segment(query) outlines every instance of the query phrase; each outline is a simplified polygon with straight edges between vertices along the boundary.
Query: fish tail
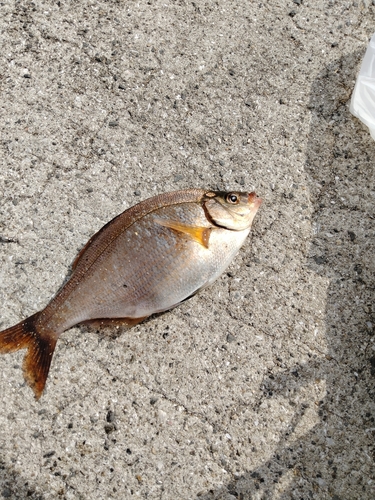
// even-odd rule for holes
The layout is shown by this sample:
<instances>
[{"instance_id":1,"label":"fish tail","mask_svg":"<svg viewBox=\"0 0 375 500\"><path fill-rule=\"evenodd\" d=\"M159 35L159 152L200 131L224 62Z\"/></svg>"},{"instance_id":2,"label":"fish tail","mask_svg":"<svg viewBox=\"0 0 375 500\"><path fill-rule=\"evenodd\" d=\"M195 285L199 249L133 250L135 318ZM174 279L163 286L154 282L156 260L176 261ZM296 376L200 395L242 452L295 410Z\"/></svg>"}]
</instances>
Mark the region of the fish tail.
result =
<instances>
[{"instance_id":1,"label":"fish tail","mask_svg":"<svg viewBox=\"0 0 375 500\"><path fill-rule=\"evenodd\" d=\"M14 326L0 332L0 353L7 353L27 348L23 363L23 369L24 377L29 386L33 389L36 399L39 399L43 392L50 367L52 358L57 340L57 335L52 332L41 331L40 325L38 323L39 312Z\"/></svg>"}]
</instances>

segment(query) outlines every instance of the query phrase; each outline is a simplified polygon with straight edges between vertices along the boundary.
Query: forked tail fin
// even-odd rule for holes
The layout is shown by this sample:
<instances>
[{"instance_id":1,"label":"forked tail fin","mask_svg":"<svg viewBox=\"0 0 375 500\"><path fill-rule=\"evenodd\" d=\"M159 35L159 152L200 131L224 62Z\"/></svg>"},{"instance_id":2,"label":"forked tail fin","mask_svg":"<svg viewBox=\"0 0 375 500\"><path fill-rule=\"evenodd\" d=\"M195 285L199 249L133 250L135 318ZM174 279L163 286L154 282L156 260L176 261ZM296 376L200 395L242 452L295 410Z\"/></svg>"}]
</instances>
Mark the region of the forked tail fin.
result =
<instances>
[{"instance_id":1,"label":"forked tail fin","mask_svg":"<svg viewBox=\"0 0 375 500\"><path fill-rule=\"evenodd\" d=\"M37 320L40 313L37 313L12 327L0 332L0 353L7 353L27 348L27 352L24 358L23 367L24 378L29 385L34 391L36 399L39 399L44 389L57 339L56 335L38 331L38 327Z\"/></svg>"}]
</instances>

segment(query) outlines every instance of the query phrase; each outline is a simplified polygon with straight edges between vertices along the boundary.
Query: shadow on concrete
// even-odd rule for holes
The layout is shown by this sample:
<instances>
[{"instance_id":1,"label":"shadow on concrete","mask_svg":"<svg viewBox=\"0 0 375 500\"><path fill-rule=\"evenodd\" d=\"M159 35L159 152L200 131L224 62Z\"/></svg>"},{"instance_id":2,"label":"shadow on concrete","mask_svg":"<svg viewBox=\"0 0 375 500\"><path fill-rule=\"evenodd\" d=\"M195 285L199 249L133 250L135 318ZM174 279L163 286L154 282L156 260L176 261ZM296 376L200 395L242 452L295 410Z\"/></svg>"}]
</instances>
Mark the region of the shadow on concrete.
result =
<instances>
[{"instance_id":1,"label":"shadow on concrete","mask_svg":"<svg viewBox=\"0 0 375 500\"><path fill-rule=\"evenodd\" d=\"M27 479L19 474L8 464L6 464L0 457L0 499L21 500L29 499L32 500L43 500L43 496L36 492L32 485Z\"/></svg>"},{"instance_id":2,"label":"shadow on concrete","mask_svg":"<svg viewBox=\"0 0 375 500\"><path fill-rule=\"evenodd\" d=\"M349 112L349 102L353 85L363 53L355 52L331 63L313 82L309 105L312 115L305 168L308 185L311 194L313 235L310 243L306 262L307 270L329 280L325 314L326 352L319 355L311 355L309 363L289 369L283 374L267 376L263 381L264 398L273 398L282 394L291 383L300 388L322 378L326 383L326 394L323 400L308 404L298 403L294 409L294 417L285 433L281 435L273 456L266 462L220 489L201 494L198 500L227 499L287 499L332 498L336 500L354 498L370 499L375 497L374 481L375 457L374 445L375 425L375 353L373 349L375 328L374 272L375 220L375 143L365 129ZM313 404L320 421L301 438L293 439L293 431Z\"/></svg>"}]
</instances>

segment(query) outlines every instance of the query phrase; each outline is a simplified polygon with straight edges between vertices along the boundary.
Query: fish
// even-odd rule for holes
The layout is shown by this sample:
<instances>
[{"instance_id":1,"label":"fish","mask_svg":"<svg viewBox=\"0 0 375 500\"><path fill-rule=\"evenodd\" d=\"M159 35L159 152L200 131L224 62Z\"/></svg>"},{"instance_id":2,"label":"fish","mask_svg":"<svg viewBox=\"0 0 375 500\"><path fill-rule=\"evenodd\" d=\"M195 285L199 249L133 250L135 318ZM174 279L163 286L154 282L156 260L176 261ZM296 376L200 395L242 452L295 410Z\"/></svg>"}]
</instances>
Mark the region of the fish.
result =
<instances>
[{"instance_id":1,"label":"fish","mask_svg":"<svg viewBox=\"0 0 375 500\"><path fill-rule=\"evenodd\" d=\"M71 276L45 308L15 325L0 332L0 353L7 353L27 348L23 363L24 379L33 391L36 399L40 398L44 390L56 344L61 334L75 325L84 324L134 326L153 314L163 312L175 307L215 281L229 265L243 244L250 231L254 217L262 201L255 193L213 191L193 188L161 194L145 200L123 212L108 223L92 236L73 262Z\"/></svg>"}]
</instances>

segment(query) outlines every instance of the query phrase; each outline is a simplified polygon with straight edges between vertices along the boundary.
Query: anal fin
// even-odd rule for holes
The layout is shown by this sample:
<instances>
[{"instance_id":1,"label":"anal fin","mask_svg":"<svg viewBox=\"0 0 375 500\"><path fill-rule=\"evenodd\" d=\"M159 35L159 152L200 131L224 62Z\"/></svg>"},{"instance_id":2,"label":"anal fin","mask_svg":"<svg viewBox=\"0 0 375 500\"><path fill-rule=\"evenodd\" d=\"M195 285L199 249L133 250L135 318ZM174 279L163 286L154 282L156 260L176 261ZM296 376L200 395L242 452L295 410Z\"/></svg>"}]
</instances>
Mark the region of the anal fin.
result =
<instances>
[{"instance_id":1,"label":"anal fin","mask_svg":"<svg viewBox=\"0 0 375 500\"><path fill-rule=\"evenodd\" d=\"M140 323L145 320L148 316L138 318L103 318L93 319L87 320L81 323L82 324L90 326L94 328L109 327L126 327L130 328Z\"/></svg>"},{"instance_id":2,"label":"anal fin","mask_svg":"<svg viewBox=\"0 0 375 500\"><path fill-rule=\"evenodd\" d=\"M192 240L196 241L206 248L210 247L209 246L209 240L211 232L211 228L195 226L191 226L183 224L179 222L165 219L155 219L155 222L160 225L174 230L181 233L188 235Z\"/></svg>"}]
</instances>

